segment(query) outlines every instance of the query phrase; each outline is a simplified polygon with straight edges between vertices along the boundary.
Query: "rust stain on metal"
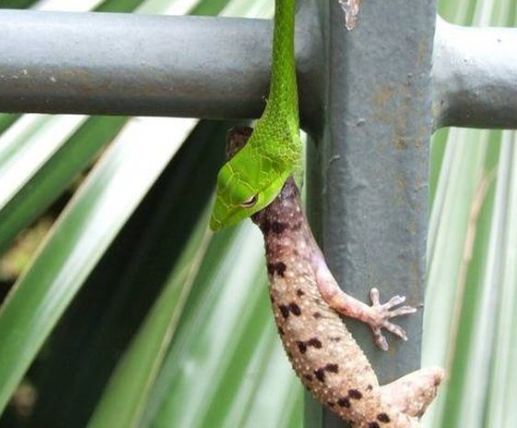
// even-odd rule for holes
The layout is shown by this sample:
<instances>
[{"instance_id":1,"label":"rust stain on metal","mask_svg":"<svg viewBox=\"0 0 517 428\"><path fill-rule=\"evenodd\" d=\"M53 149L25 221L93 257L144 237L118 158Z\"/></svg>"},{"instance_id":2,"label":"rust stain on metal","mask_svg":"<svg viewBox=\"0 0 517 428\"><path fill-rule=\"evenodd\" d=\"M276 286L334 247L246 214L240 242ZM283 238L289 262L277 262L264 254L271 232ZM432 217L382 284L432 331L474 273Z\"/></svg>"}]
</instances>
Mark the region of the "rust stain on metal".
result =
<instances>
[{"instance_id":1,"label":"rust stain on metal","mask_svg":"<svg viewBox=\"0 0 517 428\"><path fill-rule=\"evenodd\" d=\"M401 174L397 173L395 181L396 185L394 191L394 200L398 206L407 205L407 190L408 184L406 178Z\"/></svg>"},{"instance_id":2,"label":"rust stain on metal","mask_svg":"<svg viewBox=\"0 0 517 428\"><path fill-rule=\"evenodd\" d=\"M408 148L409 145L407 140L404 136L396 134L394 140L394 144L396 149L400 150L404 150Z\"/></svg>"},{"instance_id":3,"label":"rust stain on metal","mask_svg":"<svg viewBox=\"0 0 517 428\"><path fill-rule=\"evenodd\" d=\"M421 296L420 287L422 280L421 272L419 264L419 260L415 258L411 263L410 275L411 279L409 282L408 286L411 291L408 295L417 296ZM417 302L412 304L417 305Z\"/></svg>"},{"instance_id":4,"label":"rust stain on metal","mask_svg":"<svg viewBox=\"0 0 517 428\"><path fill-rule=\"evenodd\" d=\"M392 123L395 119L396 116L393 113L391 106L394 95L393 89L385 86L381 86L373 89L371 97L371 102L373 107L373 115L375 120L379 121L383 123Z\"/></svg>"},{"instance_id":5,"label":"rust stain on metal","mask_svg":"<svg viewBox=\"0 0 517 428\"><path fill-rule=\"evenodd\" d=\"M360 5L361 0L339 0L340 5L345 14L345 26L348 31L353 30L357 24Z\"/></svg>"},{"instance_id":6,"label":"rust stain on metal","mask_svg":"<svg viewBox=\"0 0 517 428\"><path fill-rule=\"evenodd\" d=\"M428 52L429 48L428 46L427 39L425 38L421 38L418 44L418 51L416 60L416 64L415 64L417 68L420 67L423 62L426 61L429 56Z\"/></svg>"},{"instance_id":7,"label":"rust stain on metal","mask_svg":"<svg viewBox=\"0 0 517 428\"><path fill-rule=\"evenodd\" d=\"M394 94L394 90L392 88L386 87L378 87L373 94L373 102L380 108L385 108L386 104L391 100Z\"/></svg>"}]
</instances>

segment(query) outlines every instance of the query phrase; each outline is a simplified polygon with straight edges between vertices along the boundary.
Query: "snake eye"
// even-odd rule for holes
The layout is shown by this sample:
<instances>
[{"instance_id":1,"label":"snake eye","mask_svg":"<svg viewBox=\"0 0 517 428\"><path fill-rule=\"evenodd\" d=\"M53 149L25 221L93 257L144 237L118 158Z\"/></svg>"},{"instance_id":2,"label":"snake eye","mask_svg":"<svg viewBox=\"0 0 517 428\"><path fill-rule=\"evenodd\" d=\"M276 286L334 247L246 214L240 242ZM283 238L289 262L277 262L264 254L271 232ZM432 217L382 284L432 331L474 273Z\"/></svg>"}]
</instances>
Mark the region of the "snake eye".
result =
<instances>
[{"instance_id":1,"label":"snake eye","mask_svg":"<svg viewBox=\"0 0 517 428\"><path fill-rule=\"evenodd\" d=\"M258 194L254 195L247 200L244 201L239 205L244 208L249 208L253 207L256 203L258 198Z\"/></svg>"}]
</instances>

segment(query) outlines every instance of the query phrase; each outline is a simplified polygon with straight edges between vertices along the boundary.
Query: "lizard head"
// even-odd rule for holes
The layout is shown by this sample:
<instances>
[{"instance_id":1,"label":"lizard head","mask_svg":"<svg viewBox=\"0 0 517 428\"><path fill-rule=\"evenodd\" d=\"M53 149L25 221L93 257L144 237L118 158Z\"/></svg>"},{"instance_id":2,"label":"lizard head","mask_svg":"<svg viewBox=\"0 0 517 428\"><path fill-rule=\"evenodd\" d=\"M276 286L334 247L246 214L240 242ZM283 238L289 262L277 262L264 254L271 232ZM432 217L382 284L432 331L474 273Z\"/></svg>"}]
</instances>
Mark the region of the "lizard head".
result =
<instances>
[{"instance_id":1,"label":"lizard head","mask_svg":"<svg viewBox=\"0 0 517 428\"><path fill-rule=\"evenodd\" d=\"M290 162L294 165L299 160L295 157L291 160L289 156L265 155L254 145L252 140L264 138L260 134L260 120L254 131L248 127L236 127L231 129L227 136L227 156L229 160L221 169L218 174L217 181L216 198L210 222L210 226L213 231L217 231L225 227L231 226L261 210L271 203L280 192L283 185L291 173ZM278 146L282 147L283 142L279 141Z\"/></svg>"}]
</instances>

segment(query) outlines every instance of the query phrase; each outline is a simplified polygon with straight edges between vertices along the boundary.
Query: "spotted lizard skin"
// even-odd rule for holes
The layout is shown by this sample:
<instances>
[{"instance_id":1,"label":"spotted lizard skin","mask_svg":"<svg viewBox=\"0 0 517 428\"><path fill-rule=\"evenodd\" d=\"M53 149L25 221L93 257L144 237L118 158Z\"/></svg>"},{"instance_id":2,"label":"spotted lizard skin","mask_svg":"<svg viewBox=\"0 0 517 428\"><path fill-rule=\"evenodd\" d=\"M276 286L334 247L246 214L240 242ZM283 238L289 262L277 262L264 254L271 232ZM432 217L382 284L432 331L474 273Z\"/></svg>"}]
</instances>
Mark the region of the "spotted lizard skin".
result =
<instances>
[{"instance_id":1,"label":"spotted lizard skin","mask_svg":"<svg viewBox=\"0 0 517 428\"><path fill-rule=\"evenodd\" d=\"M376 376L367 358L348 331L339 315L322 296L320 282L334 282L334 290L327 299L331 301L337 285L326 265L322 254L314 239L300 205L299 193L294 181L291 177L285 184L280 194L269 206L252 216L252 221L258 225L264 236L271 301L275 319L283 345L296 373L308 390L324 405L357 428L415 428L421 426L418 419L432 400L443 377L443 371L438 368L423 369L408 375L388 385L380 387ZM249 133L249 128L236 128L229 135L229 156L244 145ZM366 305L346 295L347 303L360 308Z\"/></svg>"}]
</instances>

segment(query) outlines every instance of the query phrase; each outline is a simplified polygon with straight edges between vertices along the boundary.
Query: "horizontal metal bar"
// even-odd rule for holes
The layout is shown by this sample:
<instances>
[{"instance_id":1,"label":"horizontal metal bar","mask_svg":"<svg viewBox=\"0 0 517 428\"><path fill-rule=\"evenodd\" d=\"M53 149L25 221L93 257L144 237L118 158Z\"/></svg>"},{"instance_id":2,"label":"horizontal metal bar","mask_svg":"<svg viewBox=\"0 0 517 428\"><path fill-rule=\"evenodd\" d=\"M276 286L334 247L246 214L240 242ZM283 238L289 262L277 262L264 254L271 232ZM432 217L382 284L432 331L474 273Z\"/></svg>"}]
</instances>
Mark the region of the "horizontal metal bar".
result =
<instances>
[{"instance_id":1,"label":"horizontal metal bar","mask_svg":"<svg viewBox=\"0 0 517 428\"><path fill-rule=\"evenodd\" d=\"M455 126L485 128L517 128L517 28L470 28L450 24L438 17L435 39L432 74L433 86L433 105L434 127Z\"/></svg>"},{"instance_id":2,"label":"horizontal metal bar","mask_svg":"<svg viewBox=\"0 0 517 428\"><path fill-rule=\"evenodd\" d=\"M194 17L150 16L128 14L44 12L2 10L0 14L0 111L11 112L72 113L173 116L209 118L256 118L263 108L269 80L271 35L271 24L268 20ZM303 118L314 117L316 95L310 94L312 86L308 81L313 59L311 44L317 39L311 36L311 27L300 22L297 29L297 52L300 86Z\"/></svg>"},{"instance_id":3,"label":"horizontal metal bar","mask_svg":"<svg viewBox=\"0 0 517 428\"><path fill-rule=\"evenodd\" d=\"M46 12L0 10L0 112L23 112L144 115L213 118L218 119L258 117L263 107L269 81L271 25L268 20L222 18L151 16L125 14ZM433 109L434 127L449 126L517 128L517 57L511 49L517 45L517 30L505 28L468 28L451 25L438 18L433 59ZM323 109L320 70L323 50L318 19L309 13L300 13L297 25L297 61L302 119L305 128L314 130L318 128Z\"/></svg>"}]
</instances>

